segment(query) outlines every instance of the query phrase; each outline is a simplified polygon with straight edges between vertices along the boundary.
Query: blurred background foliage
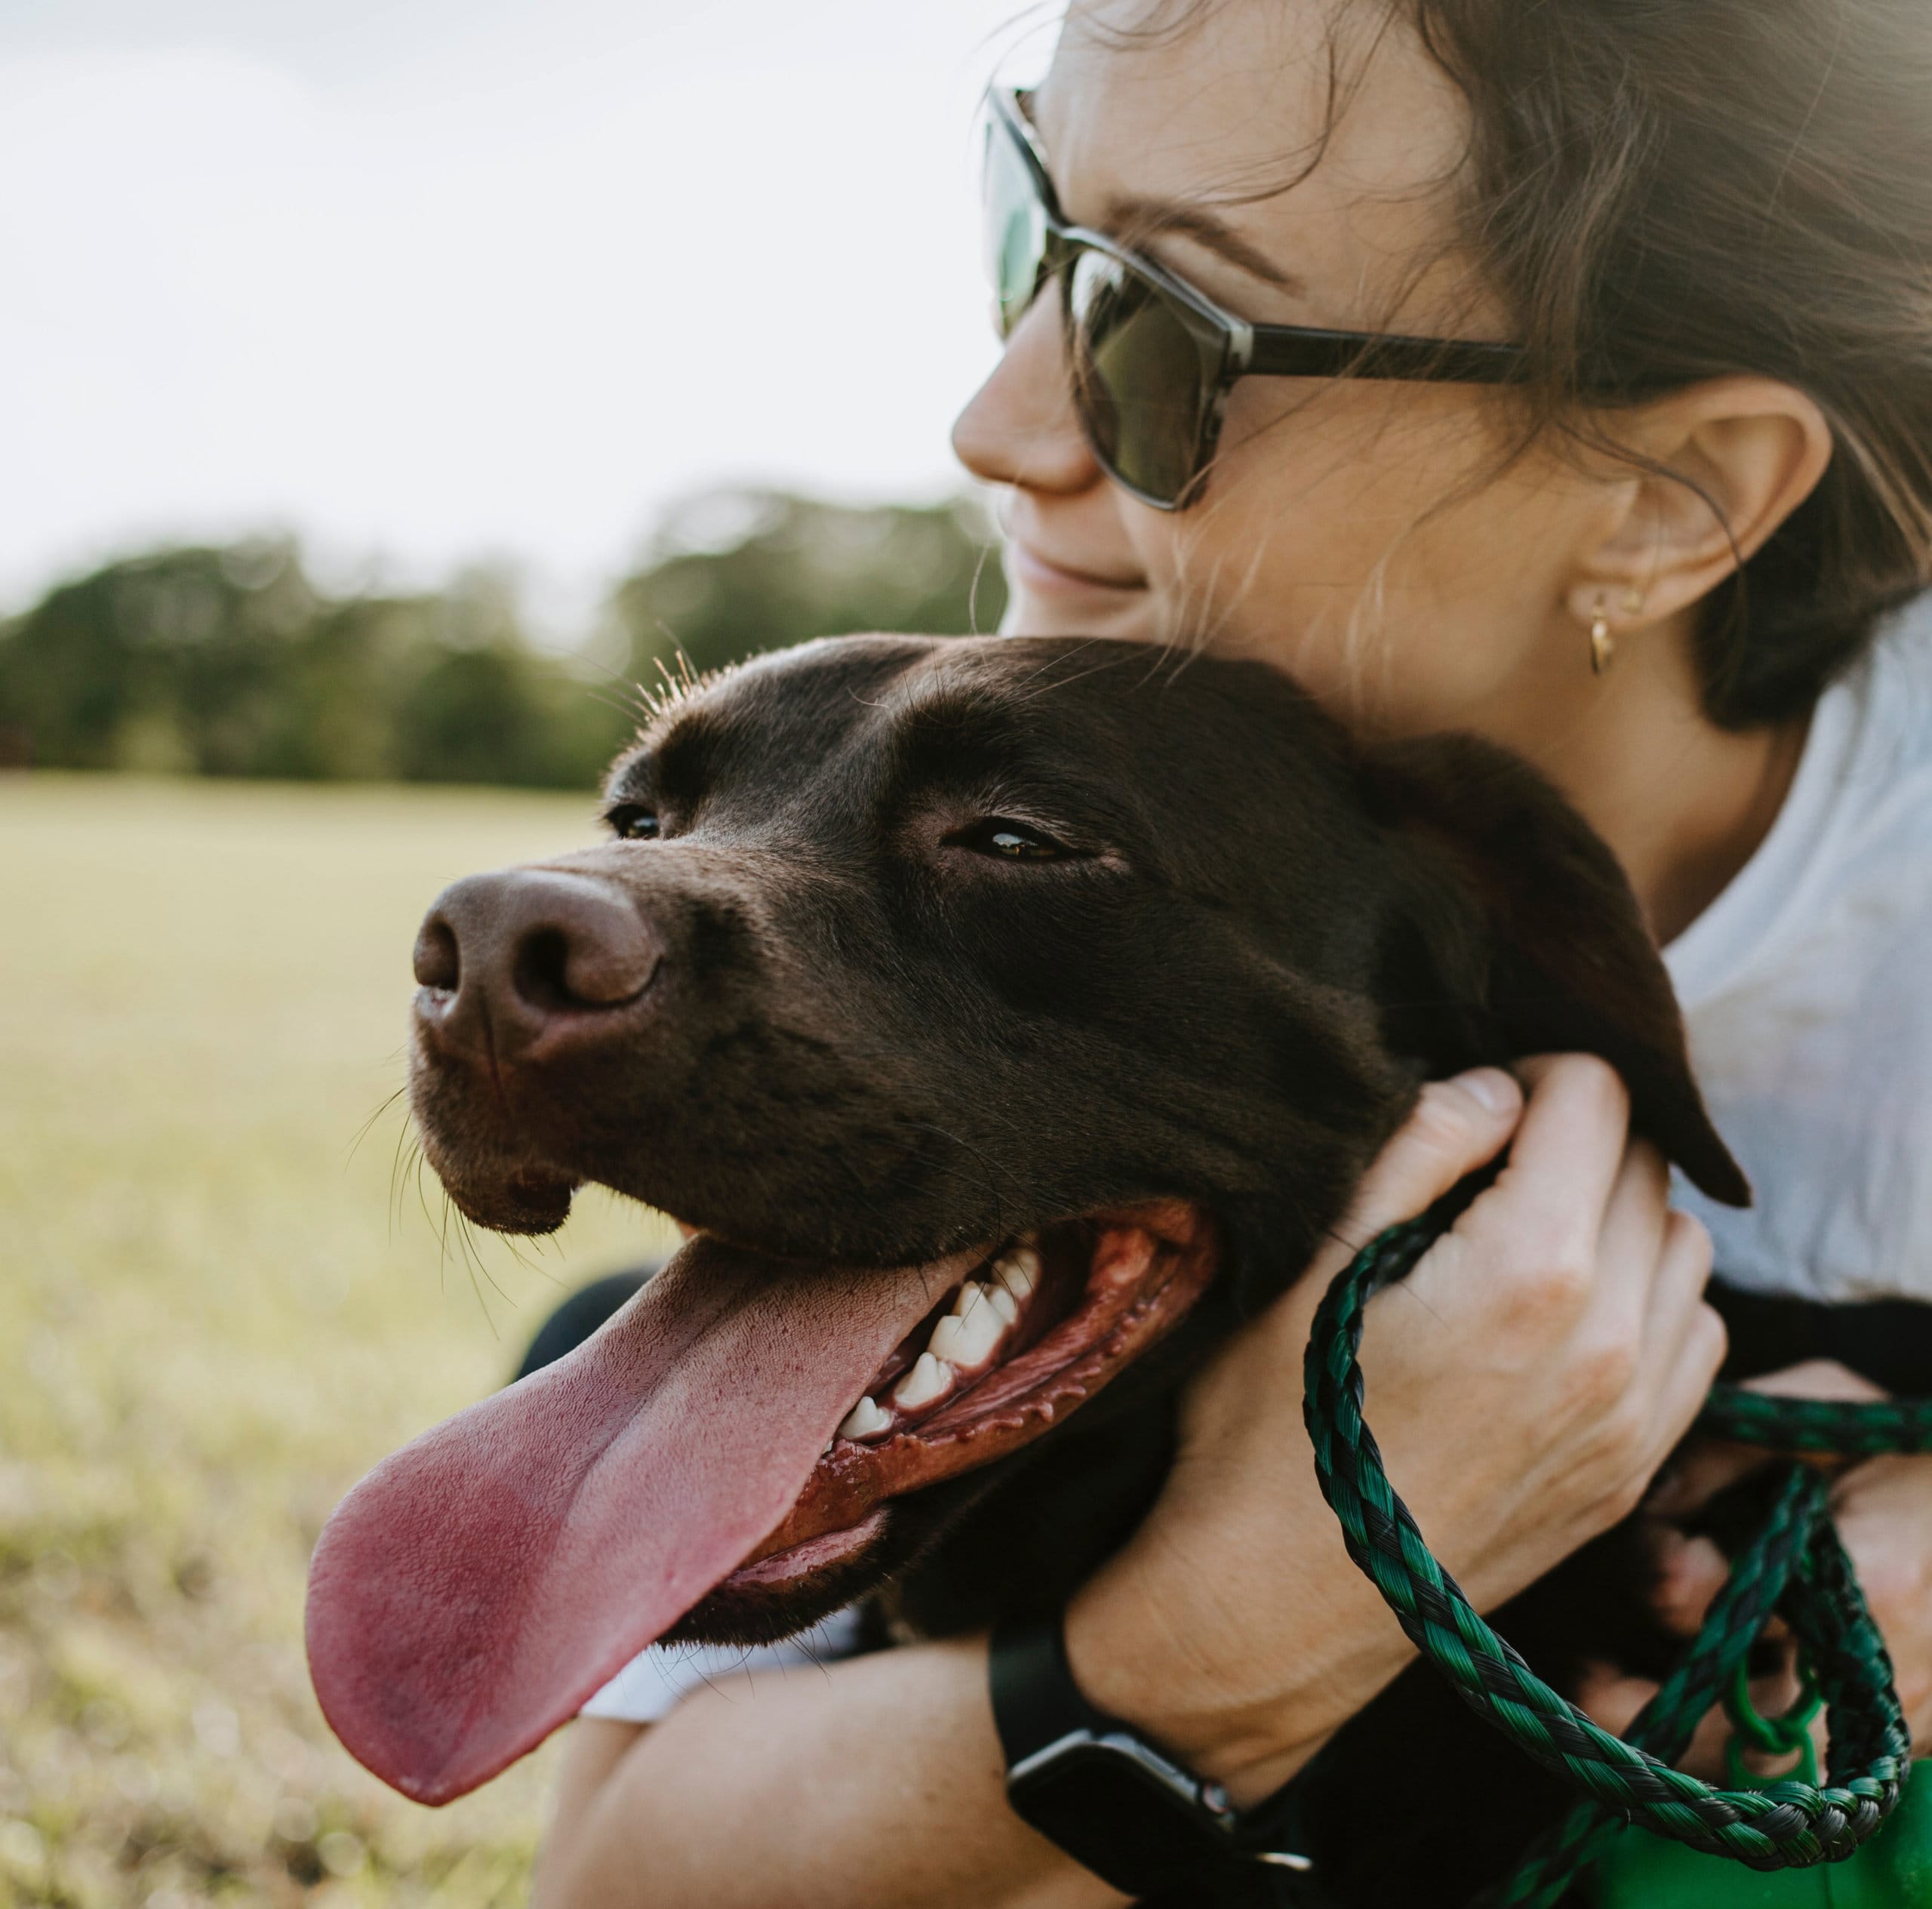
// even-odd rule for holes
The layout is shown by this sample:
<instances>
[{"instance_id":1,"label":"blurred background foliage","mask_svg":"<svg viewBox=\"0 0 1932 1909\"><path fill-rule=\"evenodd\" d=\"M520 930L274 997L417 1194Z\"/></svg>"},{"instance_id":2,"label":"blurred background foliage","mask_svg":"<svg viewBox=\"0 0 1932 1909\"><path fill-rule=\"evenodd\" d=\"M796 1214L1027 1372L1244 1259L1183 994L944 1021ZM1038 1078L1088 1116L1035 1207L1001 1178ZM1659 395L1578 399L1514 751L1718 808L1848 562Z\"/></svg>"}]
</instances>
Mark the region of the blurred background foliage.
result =
<instances>
[{"instance_id":1,"label":"blurred background foliage","mask_svg":"<svg viewBox=\"0 0 1932 1909\"><path fill-rule=\"evenodd\" d=\"M876 627L952 632L996 627L1004 595L984 521L971 503L864 509L742 490L696 497L669 514L575 652L534 640L513 572L478 566L429 592L331 587L291 540L150 550L65 580L0 626L0 759L36 772L0 777L0 1909L512 1909L524 1902L557 1751L549 1747L448 1810L420 1810L351 1763L315 1708L300 1646L306 1560L330 1506L386 1451L503 1381L555 1299L591 1276L667 1249L669 1223L623 1202L589 1195L554 1240L495 1242L454 1218L411 1141L401 1086L411 950L425 903L453 878L593 840L589 791L632 725L638 685L832 632Z\"/></svg>"},{"instance_id":2,"label":"blurred background foliage","mask_svg":"<svg viewBox=\"0 0 1932 1909\"><path fill-rule=\"evenodd\" d=\"M58 586L0 627L0 765L316 781L382 781L588 788L633 726L636 685L651 685L683 655L700 671L822 635L875 628L952 634L996 627L1005 596L987 524L971 501L858 508L771 491L737 491L697 497L669 513L637 569L611 590L598 632L580 652L561 655L533 645L523 625L513 574L477 568L435 592L329 595L313 582L293 540L170 548L120 560Z\"/></svg>"}]
</instances>

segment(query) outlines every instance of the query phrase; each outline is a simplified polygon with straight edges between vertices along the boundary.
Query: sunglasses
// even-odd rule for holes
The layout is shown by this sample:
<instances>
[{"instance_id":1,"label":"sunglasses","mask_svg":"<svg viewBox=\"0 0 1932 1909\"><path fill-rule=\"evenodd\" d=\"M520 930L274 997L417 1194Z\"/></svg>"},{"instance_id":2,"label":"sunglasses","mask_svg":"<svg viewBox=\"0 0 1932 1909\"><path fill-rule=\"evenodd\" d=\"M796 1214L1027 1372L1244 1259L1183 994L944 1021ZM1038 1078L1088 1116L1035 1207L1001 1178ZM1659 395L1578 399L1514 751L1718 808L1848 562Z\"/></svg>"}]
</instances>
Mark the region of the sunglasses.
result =
<instances>
[{"instance_id":1,"label":"sunglasses","mask_svg":"<svg viewBox=\"0 0 1932 1909\"><path fill-rule=\"evenodd\" d=\"M1076 415L1097 460L1109 476L1140 501L1167 511L1196 502L1216 449L1228 393L1241 377L1252 375L1497 384L1520 376L1522 353L1511 345L1246 322L1152 260L1063 218L1020 90L995 89L989 96L984 180L987 256L1001 338L1008 337L1050 278L1060 283L1064 338Z\"/></svg>"}]
</instances>

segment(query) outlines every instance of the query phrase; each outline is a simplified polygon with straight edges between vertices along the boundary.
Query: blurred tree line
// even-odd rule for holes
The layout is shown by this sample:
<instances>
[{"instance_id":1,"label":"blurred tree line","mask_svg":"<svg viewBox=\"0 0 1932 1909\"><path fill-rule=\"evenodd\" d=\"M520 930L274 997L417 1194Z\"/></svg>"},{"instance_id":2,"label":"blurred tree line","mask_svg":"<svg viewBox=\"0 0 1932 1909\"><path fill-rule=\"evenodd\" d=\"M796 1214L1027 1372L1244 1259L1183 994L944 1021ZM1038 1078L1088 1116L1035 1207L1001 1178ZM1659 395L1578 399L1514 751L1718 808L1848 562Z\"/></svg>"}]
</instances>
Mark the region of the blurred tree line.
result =
<instances>
[{"instance_id":1,"label":"blurred tree line","mask_svg":"<svg viewBox=\"0 0 1932 1909\"><path fill-rule=\"evenodd\" d=\"M235 776L589 787L635 724L635 685L654 685L682 654L699 671L821 635L874 629L955 633L997 627L1004 585L983 521L971 503L854 509L773 492L734 492L693 499L664 522L640 567L611 591L598 634L581 654L562 657L533 646L520 622L514 578L487 570L462 574L440 592L328 595L312 582L291 541L166 550L113 563L56 588L0 627L0 765L177 771Z\"/></svg>"}]
</instances>

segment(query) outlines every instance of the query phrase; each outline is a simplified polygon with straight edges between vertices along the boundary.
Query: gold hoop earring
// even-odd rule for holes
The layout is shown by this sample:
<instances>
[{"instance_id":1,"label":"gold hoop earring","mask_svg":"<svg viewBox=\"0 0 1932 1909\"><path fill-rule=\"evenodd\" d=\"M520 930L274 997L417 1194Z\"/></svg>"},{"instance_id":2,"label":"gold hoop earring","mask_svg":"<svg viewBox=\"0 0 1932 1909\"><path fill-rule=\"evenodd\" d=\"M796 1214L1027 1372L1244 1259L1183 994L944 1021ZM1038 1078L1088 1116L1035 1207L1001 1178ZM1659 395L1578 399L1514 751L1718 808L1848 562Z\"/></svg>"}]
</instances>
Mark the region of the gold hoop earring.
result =
<instances>
[{"instance_id":1,"label":"gold hoop earring","mask_svg":"<svg viewBox=\"0 0 1932 1909\"><path fill-rule=\"evenodd\" d=\"M1599 598L1595 608L1589 633L1592 674L1600 676L1607 673L1614 657L1615 645L1609 627L1604 599Z\"/></svg>"}]
</instances>

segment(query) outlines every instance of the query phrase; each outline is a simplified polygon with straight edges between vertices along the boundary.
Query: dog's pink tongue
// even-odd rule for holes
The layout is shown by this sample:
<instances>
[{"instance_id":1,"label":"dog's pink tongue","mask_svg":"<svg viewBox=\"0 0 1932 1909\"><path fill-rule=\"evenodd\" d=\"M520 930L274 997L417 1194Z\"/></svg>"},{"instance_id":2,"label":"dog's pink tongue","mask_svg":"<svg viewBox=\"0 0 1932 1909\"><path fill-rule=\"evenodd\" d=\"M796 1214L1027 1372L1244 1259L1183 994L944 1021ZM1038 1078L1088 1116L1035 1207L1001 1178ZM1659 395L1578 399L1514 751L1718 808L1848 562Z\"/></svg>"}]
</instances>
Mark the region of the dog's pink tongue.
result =
<instances>
[{"instance_id":1,"label":"dog's pink tongue","mask_svg":"<svg viewBox=\"0 0 1932 1909\"><path fill-rule=\"evenodd\" d=\"M883 1360L969 1267L968 1258L891 1275L782 1265L702 1239L691 1244L596 1335L566 1359L436 1427L379 1466L343 1500L324 1531L312 1563L306 1624L312 1676L324 1713L349 1750L370 1769L414 1799L441 1803L475 1787L532 1747L746 1557L792 1506L840 1419Z\"/></svg>"}]
</instances>

